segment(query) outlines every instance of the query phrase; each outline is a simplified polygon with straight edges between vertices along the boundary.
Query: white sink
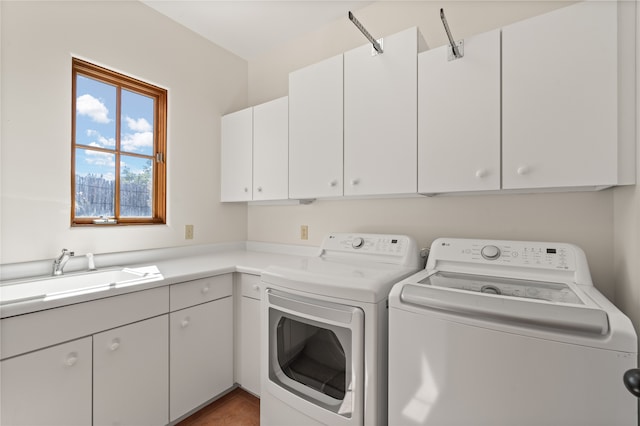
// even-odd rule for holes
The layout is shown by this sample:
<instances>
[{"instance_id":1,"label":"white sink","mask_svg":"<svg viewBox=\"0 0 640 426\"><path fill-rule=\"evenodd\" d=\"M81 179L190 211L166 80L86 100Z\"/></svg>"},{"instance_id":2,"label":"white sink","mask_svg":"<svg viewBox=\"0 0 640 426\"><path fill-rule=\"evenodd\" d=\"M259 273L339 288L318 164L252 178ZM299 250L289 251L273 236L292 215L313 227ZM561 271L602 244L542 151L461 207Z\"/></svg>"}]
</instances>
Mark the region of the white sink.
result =
<instances>
[{"instance_id":1,"label":"white sink","mask_svg":"<svg viewBox=\"0 0 640 426\"><path fill-rule=\"evenodd\" d=\"M150 267L115 269L73 274L32 278L6 284L0 286L0 306L14 303L38 300L52 300L124 287L162 280L163 276L155 266Z\"/></svg>"}]
</instances>

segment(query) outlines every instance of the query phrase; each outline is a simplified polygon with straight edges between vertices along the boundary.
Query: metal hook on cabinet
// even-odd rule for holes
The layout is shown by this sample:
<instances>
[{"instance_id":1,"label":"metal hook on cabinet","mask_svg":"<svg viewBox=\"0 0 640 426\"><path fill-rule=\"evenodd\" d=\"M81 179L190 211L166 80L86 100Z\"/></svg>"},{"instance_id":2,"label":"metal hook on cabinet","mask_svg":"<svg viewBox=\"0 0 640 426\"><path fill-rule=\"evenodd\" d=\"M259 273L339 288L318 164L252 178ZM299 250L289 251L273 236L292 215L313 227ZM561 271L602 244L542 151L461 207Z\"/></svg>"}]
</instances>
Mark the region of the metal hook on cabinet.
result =
<instances>
[{"instance_id":1,"label":"metal hook on cabinet","mask_svg":"<svg viewBox=\"0 0 640 426\"><path fill-rule=\"evenodd\" d=\"M374 39L373 37L356 18L350 10L348 16L349 20L353 22L354 24L362 33L372 45L375 54L383 54L382 39L378 40Z\"/></svg>"},{"instance_id":2,"label":"metal hook on cabinet","mask_svg":"<svg viewBox=\"0 0 640 426\"><path fill-rule=\"evenodd\" d=\"M462 40L455 42L450 31L444 12L443 7L440 10L440 16L446 32L450 44L451 50L448 57L449 61L461 58L464 56L464 41Z\"/></svg>"}]
</instances>

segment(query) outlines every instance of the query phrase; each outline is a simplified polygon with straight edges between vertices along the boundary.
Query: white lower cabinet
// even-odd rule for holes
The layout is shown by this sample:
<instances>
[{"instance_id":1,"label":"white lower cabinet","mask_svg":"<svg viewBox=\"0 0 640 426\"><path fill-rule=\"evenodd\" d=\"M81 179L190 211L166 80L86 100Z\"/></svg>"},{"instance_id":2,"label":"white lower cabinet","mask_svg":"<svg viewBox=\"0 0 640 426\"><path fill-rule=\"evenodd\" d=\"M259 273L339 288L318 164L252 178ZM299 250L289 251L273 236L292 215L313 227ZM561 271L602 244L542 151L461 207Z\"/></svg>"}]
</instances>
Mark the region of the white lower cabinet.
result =
<instances>
[{"instance_id":1,"label":"white lower cabinet","mask_svg":"<svg viewBox=\"0 0 640 426\"><path fill-rule=\"evenodd\" d=\"M91 397L92 375L91 336L4 360L0 364L1 389L0 394L0 424L10 426L31 426L36 425L59 426L87 425L91 424Z\"/></svg>"},{"instance_id":2,"label":"white lower cabinet","mask_svg":"<svg viewBox=\"0 0 640 426\"><path fill-rule=\"evenodd\" d=\"M241 296L238 308L237 318L238 322L238 350L237 363L238 383L245 389L254 394L260 396L260 309L260 296L259 275L239 274L238 278Z\"/></svg>"},{"instance_id":3,"label":"white lower cabinet","mask_svg":"<svg viewBox=\"0 0 640 426\"><path fill-rule=\"evenodd\" d=\"M163 425L168 423L168 314L157 317L120 327L94 335L93 340L94 369L93 386L93 425Z\"/></svg>"},{"instance_id":4,"label":"white lower cabinet","mask_svg":"<svg viewBox=\"0 0 640 426\"><path fill-rule=\"evenodd\" d=\"M120 425L124 426L167 425L234 387L234 311L232 274L224 274L162 287L120 295L2 319L0 325L2 340L0 348L0 426L25 426ZM257 356L259 347L251 350ZM255 310L259 315L259 301Z\"/></svg>"},{"instance_id":5,"label":"white lower cabinet","mask_svg":"<svg viewBox=\"0 0 640 426\"><path fill-rule=\"evenodd\" d=\"M170 420L174 421L204 403L233 386L233 305L232 296L170 313Z\"/></svg>"}]
</instances>

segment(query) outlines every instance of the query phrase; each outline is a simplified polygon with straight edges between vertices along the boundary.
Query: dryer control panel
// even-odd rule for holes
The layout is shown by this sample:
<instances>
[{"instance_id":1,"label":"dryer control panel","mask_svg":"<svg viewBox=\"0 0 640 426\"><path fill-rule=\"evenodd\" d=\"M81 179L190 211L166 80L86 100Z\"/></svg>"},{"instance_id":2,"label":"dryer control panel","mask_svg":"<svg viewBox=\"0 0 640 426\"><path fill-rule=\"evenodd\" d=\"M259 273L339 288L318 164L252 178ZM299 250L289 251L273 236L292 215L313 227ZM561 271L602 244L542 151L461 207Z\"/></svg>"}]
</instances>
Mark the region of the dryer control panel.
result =
<instances>
[{"instance_id":1,"label":"dryer control panel","mask_svg":"<svg viewBox=\"0 0 640 426\"><path fill-rule=\"evenodd\" d=\"M368 234L334 233L326 236L322 245L322 256L327 257L333 257L348 256L351 258L359 258L363 260L385 263L392 263L402 265L419 266L421 262L416 241L410 237L405 235L385 234Z\"/></svg>"}]
</instances>

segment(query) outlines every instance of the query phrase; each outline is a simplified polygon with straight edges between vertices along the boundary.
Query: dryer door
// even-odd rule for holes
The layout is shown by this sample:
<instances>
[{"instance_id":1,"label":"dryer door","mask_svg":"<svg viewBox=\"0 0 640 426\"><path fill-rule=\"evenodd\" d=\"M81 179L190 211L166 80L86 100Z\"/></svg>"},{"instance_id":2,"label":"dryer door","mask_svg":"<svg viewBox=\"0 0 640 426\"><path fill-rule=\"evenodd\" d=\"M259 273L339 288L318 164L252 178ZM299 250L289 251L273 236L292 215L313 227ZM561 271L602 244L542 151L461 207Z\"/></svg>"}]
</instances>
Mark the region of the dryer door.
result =
<instances>
[{"instance_id":1,"label":"dryer door","mask_svg":"<svg viewBox=\"0 0 640 426\"><path fill-rule=\"evenodd\" d=\"M326 424L361 424L363 413L363 381L364 355L363 348L364 312L359 308L321 301L268 289L266 295L268 322L268 370L267 391L306 414Z\"/></svg>"}]
</instances>

